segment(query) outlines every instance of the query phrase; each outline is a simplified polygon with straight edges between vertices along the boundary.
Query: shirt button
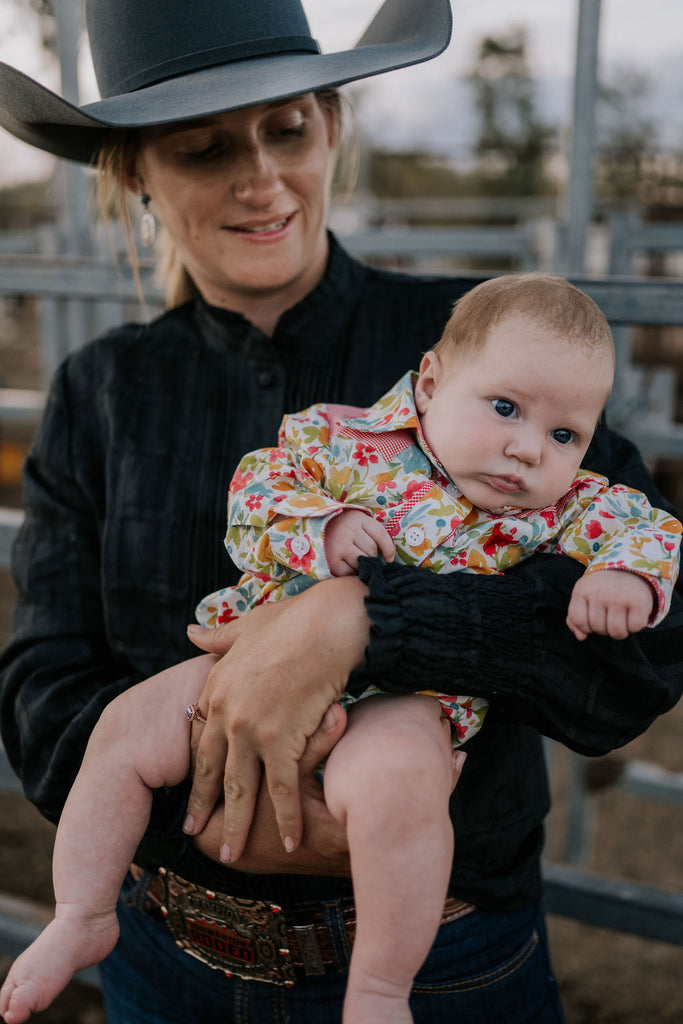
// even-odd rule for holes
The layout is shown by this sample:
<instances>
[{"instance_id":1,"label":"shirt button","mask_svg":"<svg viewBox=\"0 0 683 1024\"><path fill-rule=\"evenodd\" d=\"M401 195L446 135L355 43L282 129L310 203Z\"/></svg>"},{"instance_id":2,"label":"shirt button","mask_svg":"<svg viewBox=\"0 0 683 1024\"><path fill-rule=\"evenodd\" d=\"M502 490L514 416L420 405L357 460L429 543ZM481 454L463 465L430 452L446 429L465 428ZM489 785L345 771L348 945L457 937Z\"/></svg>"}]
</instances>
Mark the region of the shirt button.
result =
<instances>
[{"instance_id":1,"label":"shirt button","mask_svg":"<svg viewBox=\"0 0 683 1024\"><path fill-rule=\"evenodd\" d=\"M265 389L273 386L275 382L275 376L272 370L260 370L257 376L257 380L260 387Z\"/></svg>"},{"instance_id":2,"label":"shirt button","mask_svg":"<svg viewBox=\"0 0 683 1024\"><path fill-rule=\"evenodd\" d=\"M293 554L300 557L305 555L309 552L311 545L307 537L303 536L297 536L292 539L291 546L291 550Z\"/></svg>"},{"instance_id":3,"label":"shirt button","mask_svg":"<svg viewBox=\"0 0 683 1024\"><path fill-rule=\"evenodd\" d=\"M407 544L412 547L418 547L425 541L425 533L423 528L419 526L411 526L406 532L405 536Z\"/></svg>"}]
</instances>

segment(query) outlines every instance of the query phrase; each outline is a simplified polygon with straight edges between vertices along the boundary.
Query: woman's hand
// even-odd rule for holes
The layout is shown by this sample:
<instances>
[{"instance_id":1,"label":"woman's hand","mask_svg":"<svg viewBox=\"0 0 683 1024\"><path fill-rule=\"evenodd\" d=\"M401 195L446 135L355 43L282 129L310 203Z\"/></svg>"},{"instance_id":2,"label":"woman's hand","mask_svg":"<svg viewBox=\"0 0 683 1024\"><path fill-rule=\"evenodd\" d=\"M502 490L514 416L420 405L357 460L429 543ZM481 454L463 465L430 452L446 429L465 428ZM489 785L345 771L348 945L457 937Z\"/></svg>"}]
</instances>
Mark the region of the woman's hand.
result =
<instances>
[{"instance_id":1,"label":"woman's hand","mask_svg":"<svg viewBox=\"0 0 683 1024\"><path fill-rule=\"evenodd\" d=\"M308 741L304 755L299 763L299 777L303 819L303 837L301 845L291 854L285 852L279 835L272 802L264 783L260 787L253 820L244 852L240 858L230 864L235 869L257 873L288 873L347 877L351 874L345 827L330 813L324 800L322 787L313 774L315 769L328 755L343 733L346 725L346 715L341 706L334 704L328 711L321 726ZM222 800L213 811L205 828L194 840L194 845L206 856L218 862L223 833L223 805Z\"/></svg>"},{"instance_id":2,"label":"woman's hand","mask_svg":"<svg viewBox=\"0 0 683 1024\"><path fill-rule=\"evenodd\" d=\"M289 854L301 843L302 822L298 767L309 738L315 733L329 707L343 694L350 672L362 663L369 636L369 622L364 608L365 586L356 576L323 581L294 597L254 609L243 617L214 630L191 626L187 633L196 645L209 652L223 656L209 675L199 706L208 722L193 729L193 782L185 828L190 835L201 833L218 799L224 794L225 804L223 833L220 844L220 860L234 864L242 856L253 817L263 769L283 845Z\"/></svg>"}]
</instances>

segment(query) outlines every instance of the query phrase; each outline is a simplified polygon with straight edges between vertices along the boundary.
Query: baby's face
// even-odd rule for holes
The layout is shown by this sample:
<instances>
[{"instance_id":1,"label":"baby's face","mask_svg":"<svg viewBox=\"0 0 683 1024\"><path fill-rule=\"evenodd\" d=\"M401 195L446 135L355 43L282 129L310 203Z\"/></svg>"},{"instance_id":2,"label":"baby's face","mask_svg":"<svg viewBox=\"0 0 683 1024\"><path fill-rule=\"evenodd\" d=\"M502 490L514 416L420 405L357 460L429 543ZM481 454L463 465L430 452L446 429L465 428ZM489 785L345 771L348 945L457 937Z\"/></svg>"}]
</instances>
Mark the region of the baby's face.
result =
<instances>
[{"instance_id":1,"label":"baby's face","mask_svg":"<svg viewBox=\"0 0 683 1024\"><path fill-rule=\"evenodd\" d=\"M416 401L426 442L464 496L478 507L494 511L504 508L542 508L554 504L570 487L589 444L612 383L613 365L610 355L547 333L547 329L524 317L516 315L493 327L482 350L466 355L446 355L442 361L435 353L427 353L422 362L416 389Z\"/></svg>"}]
</instances>

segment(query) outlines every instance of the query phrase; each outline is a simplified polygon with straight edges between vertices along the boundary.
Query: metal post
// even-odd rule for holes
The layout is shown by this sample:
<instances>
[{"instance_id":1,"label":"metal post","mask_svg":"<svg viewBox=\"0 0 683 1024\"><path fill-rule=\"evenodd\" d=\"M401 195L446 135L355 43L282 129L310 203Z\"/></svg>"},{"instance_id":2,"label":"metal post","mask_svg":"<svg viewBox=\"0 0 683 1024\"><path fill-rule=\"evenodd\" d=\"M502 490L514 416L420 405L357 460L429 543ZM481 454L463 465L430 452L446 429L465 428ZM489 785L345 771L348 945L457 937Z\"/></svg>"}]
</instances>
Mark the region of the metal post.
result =
<instances>
[{"instance_id":1,"label":"metal post","mask_svg":"<svg viewBox=\"0 0 683 1024\"><path fill-rule=\"evenodd\" d=\"M71 161L62 161L59 170L59 182L62 193L63 213L60 224L60 251L72 255L81 255L89 251L92 247L88 184L83 167ZM83 0L57 0L56 7L58 52L60 67L62 96L77 105L80 99L78 77L78 46L83 20ZM92 336L91 319L92 305L81 300L67 300L61 304L63 340L66 351L78 348Z\"/></svg>"},{"instance_id":2,"label":"metal post","mask_svg":"<svg viewBox=\"0 0 683 1024\"><path fill-rule=\"evenodd\" d=\"M575 70L571 153L566 214L567 229L564 268L566 274L577 274L584 271L588 230L592 216L593 198L593 158L595 127L595 114L598 84L598 49L601 0L579 0Z\"/></svg>"},{"instance_id":3,"label":"metal post","mask_svg":"<svg viewBox=\"0 0 683 1024\"><path fill-rule=\"evenodd\" d=\"M63 97L76 105L79 101L78 64L78 44L81 33L83 10L83 0L57 0L56 7L58 54L60 66L61 90ZM89 232L88 195L87 183L82 167L70 161L64 161L59 164L63 174L67 234L77 238Z\"/></svg>"}]
</instances>

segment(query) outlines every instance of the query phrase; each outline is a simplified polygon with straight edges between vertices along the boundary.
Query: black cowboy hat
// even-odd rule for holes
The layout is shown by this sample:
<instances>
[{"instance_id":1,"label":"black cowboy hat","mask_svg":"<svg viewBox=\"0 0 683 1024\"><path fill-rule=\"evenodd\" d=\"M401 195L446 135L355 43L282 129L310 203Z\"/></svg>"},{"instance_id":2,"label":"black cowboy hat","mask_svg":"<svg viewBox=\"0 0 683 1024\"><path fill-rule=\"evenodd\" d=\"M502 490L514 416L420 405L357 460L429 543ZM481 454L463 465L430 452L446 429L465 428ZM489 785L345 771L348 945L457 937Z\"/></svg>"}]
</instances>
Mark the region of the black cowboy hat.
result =
<instances>
[{"instance_id":1,"label":"black cowboy hat","mask_svg":"<svg viewBox=\"0 0 683 1024\"><path fill-rule=\"evenodd\" d=\"M104 135L110 128L134 128L191 119L334 86L431 59L447 48L451 31L450 0L386 0L354 49L323 55L311 34L300 0L86 0L87 26L101 100L78 108L12 67L0 62L0 124L18 138L55 155L89 163L96 155Z\"/></svg>"}]
</instances>

